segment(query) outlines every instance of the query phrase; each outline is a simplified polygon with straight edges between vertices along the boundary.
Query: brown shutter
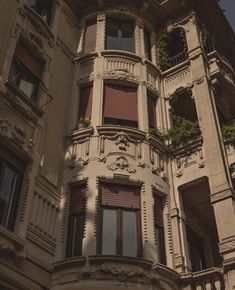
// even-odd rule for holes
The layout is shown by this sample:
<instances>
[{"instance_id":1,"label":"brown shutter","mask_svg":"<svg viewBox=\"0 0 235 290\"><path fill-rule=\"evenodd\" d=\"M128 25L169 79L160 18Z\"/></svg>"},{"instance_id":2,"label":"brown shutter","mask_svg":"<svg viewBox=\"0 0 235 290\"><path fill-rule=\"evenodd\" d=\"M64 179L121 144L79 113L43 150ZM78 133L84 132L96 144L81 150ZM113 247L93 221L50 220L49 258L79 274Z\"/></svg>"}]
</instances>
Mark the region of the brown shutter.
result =
<instances>
[{"instance_id":1,"label":"brown shutter","mask_svg":"<svg viewBox=\"0 0 235 290\"><path fill-rule=\"evenodd\" d=\"M85 36L84 50L84 54L87 54L95 51L96 45L96 30L97 30L96 26L96 22L91 23L87 24Z\"/></svg>"},{"instance_id":2,"label":"brown shutter","mask_svg":"<svg viewBox=\"0 0 235 290\"><path fill-rule=\"evenodd\" d=\"M149 95L148 96L148 113L149 127L151 128L155 128L156 126L156 110L155 112L156 103L154 99Z\"/></svg>"},{"instance_id":3,"label":"brown shutter","mask_svg":"<svg viewBox=\"0 0 235 290\"><path fill-rule=\"evenodd\" d=\"M71 188L70 208L70 214L74 214L79 213L85 211L86 199L86 186L84 185L78 185L80 186L72 187Z\"/></svg>"},{"instance_id":4,"label":"brown shutter","mask_svg":"<svg viewBox=\"0 0 235 290\"><path fill-rule=\"evenodd\" d=\"M105 85L105 93L104 98L105 96L104 105L104 117L114 118L119 119L134 121L138 121L137 100L137 89L135 88L123 86L111 85Z\"/></svg>"},{"instance_id":5,"label":"brown shutter","mask_svg":"<svg viewBox=\"0 0 235 290\"><path fill-rule=\"evenodd\" d=\"M130 208L139 209L140 207L140 191L138 187L132 186L113 184L103 184L101 190L101 199L102 205L105 205L119 207Z\"/></svg>"},{"instance_id":6,"label":"brown shutter","mask_svg":"<svg viewBox=\"0 0 235 290\"><path fill-rule=\"evenodd\" d=\"M80 101L79 114L79 118L82 117L90 118L91 116L92 105L92 101L93 87L92 86L88 86L90 87L81 88L80 93Z\"/></svg>"},{"instance_id":7,"label":"brown shutter","mask_svg":"<svg viewBox=\"0 0 235 290\"><path fill-rule=\"evenodd\" d=\"M159 195L155 195L154 198L154 220L155 224L159 226L164 227L163 216L163 198L158 196Z\"/></svg>"},{"instance_id":8,"label":"brown shutter","mask_svg":"<svg viewBox=\"0 0 235 290\"><path fill-rule=\"evenodd\" d=\"M24 65L37 77L40 79L42 74L42 63L35 57L31 54L29 50L24 47L20 42L18 42L15 52L15 57Z\"/></svg>"}]
</instances>

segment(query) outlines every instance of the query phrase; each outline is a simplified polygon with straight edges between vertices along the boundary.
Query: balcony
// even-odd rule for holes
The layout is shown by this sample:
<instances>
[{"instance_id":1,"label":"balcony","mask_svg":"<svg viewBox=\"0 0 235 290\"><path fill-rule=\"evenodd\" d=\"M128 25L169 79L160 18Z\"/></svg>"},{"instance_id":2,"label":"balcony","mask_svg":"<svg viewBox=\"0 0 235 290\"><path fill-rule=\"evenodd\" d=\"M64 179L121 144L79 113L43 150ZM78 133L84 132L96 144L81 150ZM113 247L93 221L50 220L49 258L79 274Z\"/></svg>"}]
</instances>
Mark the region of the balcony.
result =
<instances>
[{"instance_id":1,"label":"balcony","mask_svg":"<svg viewBox=\"0 0 235 290\"><path fill-rule=\"evenodd\" d=\"M53 268L52 285L52 290L62 289L61 287L72 290L75 289L85 289L90 290L95 288L100 289L110 289L114 290L125 289L127 288L131 290L142 288L152 290L164 289L179 290L179 275L174 271L165 266L158 264L154 264L150 261L142 259L116 256L88 256L87 258L81 257L71 258L55 263Z\"/></svg>"},{"instance_id":2,"label":"balcony","mask_svg":"<svg viewBox=\"0 0 235 290\"><path fill-rule=\"evenodd\" d=\"M211 268L199 272L195 272L190 274L187 274L181 277L182 279L182 285L183 285L182 289L193 290L222 290L224 289L223 276L222 269L220 268Z\"/></svg>"}]
</instances>

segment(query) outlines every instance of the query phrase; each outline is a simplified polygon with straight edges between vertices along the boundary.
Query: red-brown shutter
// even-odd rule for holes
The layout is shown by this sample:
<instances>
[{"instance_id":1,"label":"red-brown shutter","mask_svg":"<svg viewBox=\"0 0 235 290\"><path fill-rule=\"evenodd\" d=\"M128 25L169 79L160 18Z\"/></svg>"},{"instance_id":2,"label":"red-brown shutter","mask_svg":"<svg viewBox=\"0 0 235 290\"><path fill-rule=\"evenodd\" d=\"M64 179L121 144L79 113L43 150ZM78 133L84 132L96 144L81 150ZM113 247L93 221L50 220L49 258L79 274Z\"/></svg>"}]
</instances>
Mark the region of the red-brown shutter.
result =
<instances>
[{"instance_id":1,"label":"red-brown shutter","mask_svg":"<svg viewBox=\"0 0 235 290\"><path fill-rule=\"evenodd\" d=\"M28 49L19 42L18 41L15 52L15 57L25 66L37 77L40 79L42 74L42 68L43 66L41 62L34 56L31 53Z\"/></svg>"},{"instance_id":2,"label":"red-brown shutter","mask_svg":"<svg viewBox=\"0 0 235 290\"><path fill-rule=\"evenodd\" d=\"M117 207L131 208L138 209L140 208L140 190L138 187L134 186L123 185L115 184L103 184L101 190L101 199L102 205L105 205Z\"/></svg>"},{"instance_id":3,"label":"red-brown shutter","mask_svg":"<svg viewBox=\"0 0 235 290\"><path fill-rule=\"evenodd\" d=\"M90 118L91 116L92 105L92 101L93 87L92 86L88 86L90 87L81 88L80 93L80 99L79 114L79 118L83 117Z\"/></svg>"},{"instance_id":4,"label":"red-brown shutter","mask_svg":"<svg viewBox=\"0 0 235 290\"><path fill-rule=\"evenodd\" d=\"M78 185L80 186L72 187L71 188L70 206L70 214L76 214L84 211L85 210L86 200L86 186L84 185Z\"/></svg>"},{"instance_id":5,"label":"red-brown shutter","mask_svg":"<svg viewBox=\"0 0 235 290\"><path fill-rule=\"evenodd\" d=\"M97 30L96 23L94 22L92 23L87 24L85 35L84 52L84 54L87 54L95 51L96 45L96 32Z\"/></svg>"},{"instance_id":6,"label":"red-brown shutter","mask_svg":"<svg viewBox=\"0 0 235 290\"><path fill-rule=\"evenodd\" d=\"M135 88L130 87L107 84L106 86L105 84L104 103L104 117L126 120L134 121L138 121L137 98L137 89Z\"/></svg>"},{"instance_id":7,"label":"red-brown shutter","mask_svg":"<svg viewBox=\"0 0 235 290\"><path fill-rule=\"evenodd\" d=\"M157 195L155 195L154 198L154 220L155 224L159 226L164 227L163 214L163 198Z\"/></svg>"},{"instance_id":8,"label":"red-brown shutter","mask_svg":"<svg viewBox=\"0 0 235 290\"><path fill-rule=\"evenodd\" d=\"M156 110L155 112L156 103L154 99L149 95L148 96L148 113L149 127L152 128L156 128Z\"/></svg>"}]
</instances>

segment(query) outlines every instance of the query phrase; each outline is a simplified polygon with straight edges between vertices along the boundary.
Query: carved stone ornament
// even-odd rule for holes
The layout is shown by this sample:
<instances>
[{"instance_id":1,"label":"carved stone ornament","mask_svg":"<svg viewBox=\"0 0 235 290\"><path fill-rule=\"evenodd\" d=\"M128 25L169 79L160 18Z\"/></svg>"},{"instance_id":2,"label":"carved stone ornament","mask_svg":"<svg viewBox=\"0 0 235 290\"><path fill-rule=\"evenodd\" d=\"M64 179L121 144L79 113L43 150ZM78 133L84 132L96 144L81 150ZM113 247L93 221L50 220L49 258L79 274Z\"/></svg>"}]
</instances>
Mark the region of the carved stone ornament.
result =
<instances>
[{"instance_id":1,"label":"carved stone ornament","mask_svg":"<svg viewBox=\"0 0 235 290\"><path fill-rule=\"evenodd\" d=\"M108 169L114 171L118 169L125 170L130 173L135 173L136 171L128 162L128 161L125 157L121 156L122 157L118 157L115 162L112 163L107 166Z\"/></svg>"},{"instance_id":2,"label":"carved stone ornament","mask_svg":"<svg viewBox=\"0 0 235 290\"><path fill-rule=\"evenodd\" d=\"M104 73L103 77L105 78L121 80L127 80L136 82L140 79L138 77L128 71L129 70L123 69L115 69Z\"/></svg>"},{"instance_id":3,"label":"carved stone ornament","mask_svg":"<svg viewBox=\"0 0 235 290\"><path fill-rule=\"evenodd\" d=\"M14 124L7 119L0 119L0 136L4 137L3 138L12 142L23 150L28 153L31 153L34 147L34 141L30 138L27 137L25 131L19 126L15 124Z\"/></svg>"},{"instance_id":4,"label":"carved stone ornament","mask_svg":"<svg viewBox=\"0 0 235 290\"><path fill-rule=\"evenodd\" d=\"M127 150L127 147L129 147L129 143L127 137L127 135L122 132L117 136L117 140L115 142L116 146L117 144L119 148L121 150Z\"/></svg>"},{"instance_id":5,"label":"carved stone ornament","mask_svg":"<svg viewBox=\"0 0 235 290\"><path fill-rule=\"evenodd\" d=\"M11 244L0 244L0 257L3 256L9 257L13 257L15 262L18 263L22 262L26 257L25 254L15 248L15 246Z\"/></svg>"},{"instance_id":6,"label":"carved stone ornament","mask_svg":"<svg viewBox=\"0 0 235 290\"><path fill-rule=\"evenodd\" d=\"M230 241L226 242L220 244L219 246L219 250L221 254L223 254L234 251L235 249L235 240Z\"/></svg>"},{"instance_id":7,"label":"carved stone ornament","mask_svg":"<svg viewBox=\"0 0 235 290\"><path fill-rule=\"evenodd\" d=\"M105 273L110 274L113 276L117 277L118 280L122 282L134 277L143 275L144 273L144 269L138 266L134 266L120 265L106 263L102 265L101 266L101 271Z\"/></svg>"}]
</instances>

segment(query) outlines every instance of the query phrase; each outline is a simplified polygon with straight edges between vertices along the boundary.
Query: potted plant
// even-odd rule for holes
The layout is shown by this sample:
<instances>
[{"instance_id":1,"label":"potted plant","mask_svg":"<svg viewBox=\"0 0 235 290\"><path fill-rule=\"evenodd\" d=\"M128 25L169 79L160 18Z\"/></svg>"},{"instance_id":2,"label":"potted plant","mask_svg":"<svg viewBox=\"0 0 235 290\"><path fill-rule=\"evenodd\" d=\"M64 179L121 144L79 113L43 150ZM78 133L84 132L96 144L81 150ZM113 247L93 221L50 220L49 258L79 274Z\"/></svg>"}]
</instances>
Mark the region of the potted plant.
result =
<instances>
[{"instance_id":1,"label":"potted plant","mask_svg":"<svg viewBox=\"0 0 235 290\"><path fill-rule=\"evenodd\" d=\"M81 117L79 120L78 127L78 129L85 128L86 128L90 127L91 123L91 122L90 118L85 117Z\"/></svg>"},{"instance_id":2,"label":"potted plant","mask_svg":"<svg viewBox=\"0 0 235 290\"><path fill-rule=\"evenodd\" d=\"M222 136L225 142L232 144L235 144L235 124L224 124L221 126L221 130Z\"/></svg>"},{"instance_id":3,"label":"potted plant","mask_svg":"<svg viewBox=\"0 0 235 290\"><path fill-rule=\"evenodd\" d=\"M149 128L148 132L149 134L154 136L162 140L163 142L165 135L163 132L162 132L157 128Z\"/></svg>"}]
</instances>

